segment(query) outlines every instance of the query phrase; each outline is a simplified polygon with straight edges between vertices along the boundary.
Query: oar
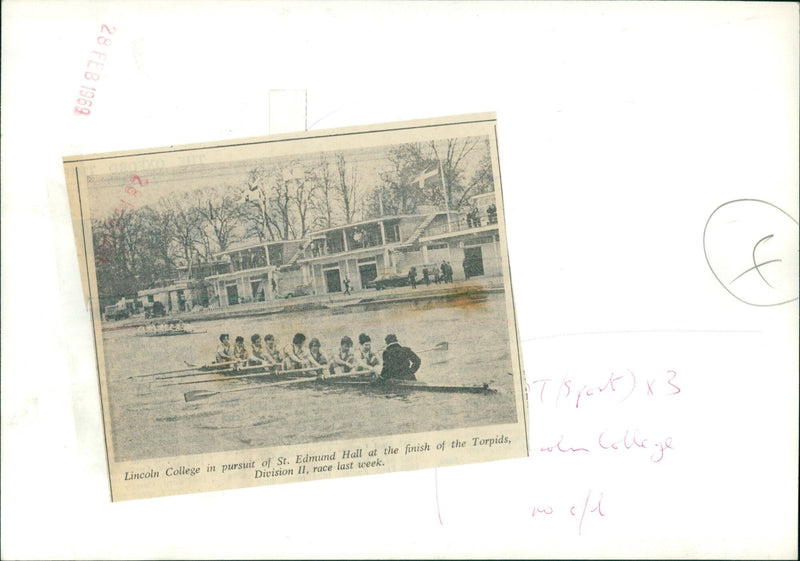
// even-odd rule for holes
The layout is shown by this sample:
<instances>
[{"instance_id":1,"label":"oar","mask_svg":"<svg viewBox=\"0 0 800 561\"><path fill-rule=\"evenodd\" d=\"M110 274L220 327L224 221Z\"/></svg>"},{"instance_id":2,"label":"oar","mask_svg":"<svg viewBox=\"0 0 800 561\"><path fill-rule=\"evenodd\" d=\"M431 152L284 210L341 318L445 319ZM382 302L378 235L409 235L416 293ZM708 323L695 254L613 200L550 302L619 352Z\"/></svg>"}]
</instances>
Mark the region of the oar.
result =
<instances>
[{"instance_id":1,"label":"oar","mask_svg":"<svg viewBox=\"0 0 800 561\"><path fill-rule=\"evenodd\" d=\"M446 351L449 349L449 345L447 341L443 341L432 347L415 351L416 352L444 351ZM381 352L383 351L388 347L384 346L377 349L376 352Z\"/></svg>"},{"instance_id":2,"label":"oar","mask_svg":"<svg viewBox=\"0 0 800 561\"><path fill-rule=\"evenodd\" d=\"M237 370L219 369L209 369L198 372L194 372L189 374L183 374L175 376L166 376L161 378L157 378L157 380L170 380L179 378L200 376L224 372L234 376L241 376L234 373L245 372L252 370L262 369L266 367L272 368L275 367L280 368L280 363L277 364L269 365L261 364L241 367ZM236 361L232 363L218 363L221 364L236 364L243 361Z\"/></svg>"},{"instance_id":3,"label":"oar","mask_svg":"<svg viewBox=\"0 0 800 561\"><path fill-rule=\"evenodd\" d=\"M315 379L309 377L282 381L269 384L262 384L227 390L216 391L198 390L187 392L184 395L185 401L190 402L209 398L216 395L246 391L256 389L262 389L299 383L312 381Z\"/></svg>"},{"instance_id":4,"label":"oar","mask_svg":"<svg viewBox=\"0 0 800 561\"><path fill-rule=\"evenodd\" d=\"M200 367L194 366L187 368L161 372L139 375L130 376L126 379L134 379L148 377L152 377L160 375L176 373L184 372L196 370Z\"/></svg>"},{"instance_id":5,"label":"oar","mask_svg":"<svg viewBox=\"0 0 800 561\"><path fill-rule=\"evenodd\" d=\"M207 379L161 384L157 387L164 387L176 385L182 385L209 382L224 381L254 377L272 376L279 375L299 373L310 373L319 371L321 368L304 368L302 369L297 369L284 371L278 370L271 372L259 372L248 374L235 374L224 377L213 378ZM259 366L258 368L263 368ZM306 378L307 380L310 376Z\"/></svg>"},{"instance_id":6,"label":"oar","mask_svg":"<svg viewBox=\"0 0 800 561\"><path fill-rule=\"evenodd\" d=\"M442 341L433 347L416 351L418 352L441 351L446 351L449 349L449 345L447 341Z\"/></svg>"},{"instance_id":7,"label":"oar","mask_svg":"<svg viewBox=\"0 0 800 561\"><path fill-rule=\"evenodd\" d=\"M198 372L192 372L188 374L181 374L156 378L156 380L169 380L179 378L216 374L220 372L233 372L227 367L239 364L244 361L231 361L233 362L217 363L211 363L213 364L194 368ZM239 371L256 368L263 368L259 365L257 366L252 366L242 367ZM209 367L214 366L214 369Z\"/></svg>"},{"instance_id":8,"label":"oar","mask_svg":"<svg viewBox=\"0 0 800 561\"><path fill-rule=\"evenodd\" d=\"M256 389L261 389L270 388L278 386L284 386L314 381L317 378L305 378L295 379L266 384L262 384L227 390L215 391L197 390L184 393L185 402L190 402L209 398L217 395L251 390ZM365 379L367 378L367 374L374 371L365 371ZM352 377L349 373L341 377Z\"/></svg>"}]
</instances>

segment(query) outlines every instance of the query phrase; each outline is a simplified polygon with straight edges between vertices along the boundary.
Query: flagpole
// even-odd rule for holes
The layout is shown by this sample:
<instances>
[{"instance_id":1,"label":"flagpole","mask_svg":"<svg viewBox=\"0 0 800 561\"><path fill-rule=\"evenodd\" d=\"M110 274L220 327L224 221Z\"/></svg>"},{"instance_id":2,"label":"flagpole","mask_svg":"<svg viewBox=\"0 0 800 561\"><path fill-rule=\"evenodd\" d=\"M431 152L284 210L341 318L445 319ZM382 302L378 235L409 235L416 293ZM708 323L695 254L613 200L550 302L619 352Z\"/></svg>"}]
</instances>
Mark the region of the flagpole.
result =
<instances>
[{"instance_id":1,"label":"flagpole","mask_svg":"<svg viewBox=\"0 0 800 561\"><path fill-rule=\"evenodd\" d=\"M438 157L439 169L443 188L446 212L448 231L449 233L452 232L452 228L449 209L449 204L446 187L445 178L441 161Z\"/></svg>"}]
</instances>

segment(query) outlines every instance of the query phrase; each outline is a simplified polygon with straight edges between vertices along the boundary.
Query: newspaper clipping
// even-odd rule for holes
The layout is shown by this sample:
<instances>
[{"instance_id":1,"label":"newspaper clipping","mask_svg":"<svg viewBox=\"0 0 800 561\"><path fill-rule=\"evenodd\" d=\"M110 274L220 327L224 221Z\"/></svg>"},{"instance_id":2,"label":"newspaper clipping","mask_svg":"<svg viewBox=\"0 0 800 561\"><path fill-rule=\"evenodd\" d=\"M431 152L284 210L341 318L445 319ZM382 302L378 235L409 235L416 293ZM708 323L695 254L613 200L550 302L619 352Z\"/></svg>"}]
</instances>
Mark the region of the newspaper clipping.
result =
<instances>
[{"instance_id":1,"label":"newspaper clipping","mask_svg":"<svg viewBox=\"0 0 800 561\"><path fill-rule=\"evenodd\" d=\"M90 305L100 385L112 501L433 467L527 456L528 448L526 392L510 280L494 114L478 115L63 158L85 292Z\"/></svg>"}]
</instances>

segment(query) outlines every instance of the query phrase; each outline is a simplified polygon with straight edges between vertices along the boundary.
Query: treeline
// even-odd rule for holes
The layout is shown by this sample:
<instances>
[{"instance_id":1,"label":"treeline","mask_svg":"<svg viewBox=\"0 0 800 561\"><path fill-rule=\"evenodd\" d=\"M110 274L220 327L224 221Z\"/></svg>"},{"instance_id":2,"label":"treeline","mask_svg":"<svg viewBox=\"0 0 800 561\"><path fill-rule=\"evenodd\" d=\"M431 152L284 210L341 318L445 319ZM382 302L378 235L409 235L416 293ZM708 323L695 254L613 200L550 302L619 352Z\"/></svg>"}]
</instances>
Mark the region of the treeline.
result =
<instances>
[{"instance_id":1,"label":"treeline","mask_svg":"<svg viewBox=\"0 0 800 561\"><path fill-rule=\"evenodd\" d=\"M214 255L244 241L268 241L298 239L313 231L386 215L411 214L424 204L454 210L464 207L471 195L493 190L488 139L476 137L397 145L386 148L385 163L376 176L365 177L357 162L343 153L322 154L315 160L263 164L249 171L240 183L200 189L187 193L172 193L150 206L135 207L103 220L92 220L99 295L105 305L175 277L177 268L207 269Z\"/></svg>"}]
</instances>

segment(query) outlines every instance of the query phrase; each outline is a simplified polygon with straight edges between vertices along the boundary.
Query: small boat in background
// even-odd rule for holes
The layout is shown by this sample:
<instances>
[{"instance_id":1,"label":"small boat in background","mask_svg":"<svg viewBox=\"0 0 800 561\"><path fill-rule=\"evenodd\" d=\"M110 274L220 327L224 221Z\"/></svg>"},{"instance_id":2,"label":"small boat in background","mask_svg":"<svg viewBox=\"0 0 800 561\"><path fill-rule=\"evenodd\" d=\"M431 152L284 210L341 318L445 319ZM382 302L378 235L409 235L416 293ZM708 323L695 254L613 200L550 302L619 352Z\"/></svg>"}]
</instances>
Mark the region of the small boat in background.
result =
<instances>
[{"instance_id":1,"label":"small boat in background","mask_svg":"<svg viewBox=\"0 0 800 561\"><path fill-rule=\"evenodd\" d=\"M149 337L154 337L199 334L208 333L205 330L199 331L187 328L182 321L165 322L148 324L138 328L136 336Z\"/></svg>"}]
</instances>

